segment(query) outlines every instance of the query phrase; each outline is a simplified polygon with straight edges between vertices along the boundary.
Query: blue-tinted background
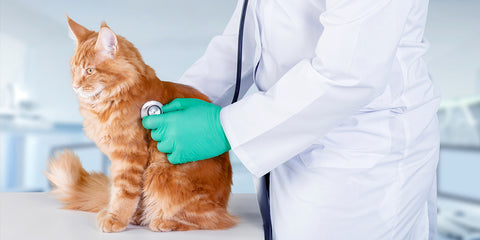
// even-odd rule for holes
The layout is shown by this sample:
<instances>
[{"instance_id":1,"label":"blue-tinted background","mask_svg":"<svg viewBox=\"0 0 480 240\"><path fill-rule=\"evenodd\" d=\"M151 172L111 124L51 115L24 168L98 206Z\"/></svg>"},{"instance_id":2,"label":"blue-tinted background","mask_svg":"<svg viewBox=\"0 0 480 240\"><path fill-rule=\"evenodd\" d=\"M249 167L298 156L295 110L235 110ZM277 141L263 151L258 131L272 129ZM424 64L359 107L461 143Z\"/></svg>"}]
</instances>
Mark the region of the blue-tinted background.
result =
<instances>
[{"instance_id":1,"label":"blue-tinted background","mask_svg":"<svg viewBox=\"0 0 480 240\"><path fill-rule=\"evenodd\" d=\"M82 129L77 100L70 86L69 60L75 44L68 36L65 13L84 26L98 31L101 21L106 21L115 32L126 37L136 45L147 63L153 67L161 79L175 81L204 51L209 41L213 36L222 32L236 4L236 0L180 0L96 1L92 0L74 1L50 0L0 0L0 191L47 191L49 187L43 173L52 152L66 147L73 148L80 157L87 170L108 172L108 161L85 136ZM432 0L425 34L432 46L425 58L433 78L442 92L443 99L439 114L443 147L438 171L439 205L439 230L443 238L474 239L473 235L480 227L480 113L480 0ZM234 175L233 193L254 193L252 177L235 156L232 156Z\"/></svg>"}]
</instances>

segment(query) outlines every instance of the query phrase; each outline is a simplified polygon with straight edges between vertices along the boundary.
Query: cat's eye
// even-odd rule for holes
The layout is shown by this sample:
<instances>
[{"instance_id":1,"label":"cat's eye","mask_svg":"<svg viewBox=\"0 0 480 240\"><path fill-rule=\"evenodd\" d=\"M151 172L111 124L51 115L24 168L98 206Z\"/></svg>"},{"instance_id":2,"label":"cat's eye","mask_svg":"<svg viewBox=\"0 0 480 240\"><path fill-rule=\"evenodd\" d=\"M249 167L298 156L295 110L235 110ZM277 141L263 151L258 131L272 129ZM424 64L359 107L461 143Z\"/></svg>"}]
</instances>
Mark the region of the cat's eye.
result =
<instances>
[{"instance_id":1,"label":"cat's eye","mask_svg":"<svg viewBox=\"0 0 480 240\"><path fill-rule=\"evenodd\" d=\"M93 68L87 68L86 70L87 74L89 74L90 75L94 73L95 69Z\"/></svg>"}]
</instances>

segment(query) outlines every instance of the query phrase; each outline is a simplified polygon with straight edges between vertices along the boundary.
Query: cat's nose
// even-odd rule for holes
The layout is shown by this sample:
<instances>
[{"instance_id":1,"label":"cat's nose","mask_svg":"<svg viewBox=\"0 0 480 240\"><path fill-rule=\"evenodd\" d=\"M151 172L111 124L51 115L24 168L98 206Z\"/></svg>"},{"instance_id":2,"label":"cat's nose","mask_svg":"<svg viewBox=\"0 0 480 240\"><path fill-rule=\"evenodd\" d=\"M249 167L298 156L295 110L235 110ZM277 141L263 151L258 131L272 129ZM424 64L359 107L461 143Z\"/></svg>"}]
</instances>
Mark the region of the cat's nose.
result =
<instances>
[{"instance_id":1,"label":"cat's nose","mask_svg":"<svg viewBox=\"0 0 480 240\"><path fill-rule=\"evenodd\" d=\"M78 85L72 85L72 86L74 90L77 90L81 87Z\"/></svg>"}]
</instances>

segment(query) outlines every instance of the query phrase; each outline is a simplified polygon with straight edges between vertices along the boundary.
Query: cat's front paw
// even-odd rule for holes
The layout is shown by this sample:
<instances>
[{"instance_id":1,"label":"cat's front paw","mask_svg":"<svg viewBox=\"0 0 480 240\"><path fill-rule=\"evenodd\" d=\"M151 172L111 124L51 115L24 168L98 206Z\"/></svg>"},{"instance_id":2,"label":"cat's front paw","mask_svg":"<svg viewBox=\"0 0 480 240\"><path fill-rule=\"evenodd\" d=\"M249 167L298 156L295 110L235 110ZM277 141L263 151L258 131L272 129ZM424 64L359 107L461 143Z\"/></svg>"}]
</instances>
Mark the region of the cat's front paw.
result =
<instances>
[{"instance_id":1,"label":"cat's front paw","mask_svg":"<svg viewBox=\"0 0 480 240\"><path fill-rule=\"evenodd\" d=\"M97 216L97 223L100 231L105 232L118 232L122 231L127 228L128 222L123 223L119 220L115 214L108 212L109 211L105 209L101 211L100 211Z\"/></svg>"}]
</instances>

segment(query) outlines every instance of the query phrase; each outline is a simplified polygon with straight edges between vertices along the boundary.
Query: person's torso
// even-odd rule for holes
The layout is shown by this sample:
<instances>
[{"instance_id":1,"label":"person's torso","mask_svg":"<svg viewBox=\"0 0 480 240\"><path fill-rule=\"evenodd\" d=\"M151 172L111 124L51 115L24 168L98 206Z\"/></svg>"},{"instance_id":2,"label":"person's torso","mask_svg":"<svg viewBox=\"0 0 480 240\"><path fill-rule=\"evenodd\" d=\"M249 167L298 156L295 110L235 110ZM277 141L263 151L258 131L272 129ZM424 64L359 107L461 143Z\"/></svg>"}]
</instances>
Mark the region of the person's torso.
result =
<instances>
[{"instance_id":1,"label":"person's torso","mask_svg":"<svg viewBox=\"0 0 480 240\"><path fill-rule=\"evenodd\" d=\"M428 5L428 1L420 0L416 1L407 1L411 8L402 36L399 42L391 71L384 92L331 131L303 154L305 158L331 157L348 159L360 154L373 153L386 155L399 151L419 140L425 129L431 124L434 119L439 99L439 95L430 78L425 64L422 57L428 48L428 44L423 37ZM245 21L244 52L244 66L253 68L253 75L255 83L259 91L266 91L270 88L299 61L315 57L315 50L317 43L323 32L323 27L320 21L321 14L325 12L325 1L295 0L250 0ZM338 152L344 152L343 156L337 156ZM348 151L352 151L352 155L348 155Z\"/></svg>"}]
</instances>

